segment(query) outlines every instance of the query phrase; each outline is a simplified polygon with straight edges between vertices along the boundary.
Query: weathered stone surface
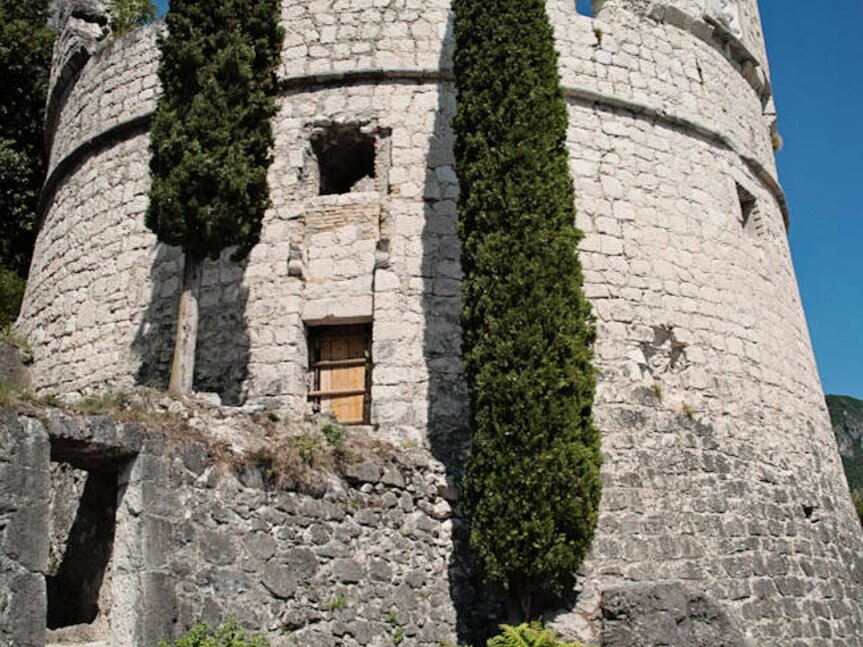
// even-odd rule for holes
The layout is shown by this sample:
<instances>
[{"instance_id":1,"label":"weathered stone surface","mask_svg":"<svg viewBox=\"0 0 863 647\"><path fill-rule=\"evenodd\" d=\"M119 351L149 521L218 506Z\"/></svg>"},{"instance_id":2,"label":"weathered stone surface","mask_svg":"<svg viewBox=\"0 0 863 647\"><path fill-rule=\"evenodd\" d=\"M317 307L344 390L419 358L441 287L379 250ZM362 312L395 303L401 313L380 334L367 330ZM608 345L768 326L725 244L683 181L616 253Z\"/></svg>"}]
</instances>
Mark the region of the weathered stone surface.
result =
<instances>
[{"instance_id":1,"label":"weathered stone surface","mask_svg":"<svg viewBox=\"0 0 863 647\"><path fill-rule=\"evenodd\" d=\"M603 0L594 20L577 14L571 0L548 1L569 115L566 145L577 199L585 289L596 313L598 388L594 414L604 439L604 496L593 550L583 569L574 625L582 638L597 639L599 593L624 582L687 581L730 611L757 644L814 644L829 635L836 645L854 645L863 631L863 547L830 431L791 263L770 135L775 118L756 0ZM98 423L68 433L49 418L58 438L83 434L95 455L119 443L138 455L121 508L138 529L117 539L126 553L129 601L146 589L141 554L168 541L177 541L164 586L174 591L183 624L202 608L212 617L236 604L255 622L277 622L280 612L258 577L266 564L297 566L297 604L321 615L296 633L306 644L335 644L331 615L315 588L326 588L333 560L386 560L400 591L375 598L376 610L394 602L415 615L416 640L434 643L428 602L405 582L408 573L425 567L427 588L446 594L443 578L458 518L456 499L468 405L460 361L460 245L456 230L457 179L454 169L451 5L448 0L357 2L284 0L285 39L271 181L273 206L264 219L260 242L241 266L224 259L204 265L197 389L298 419L310 412L307 325L372 319L371 423L381 438L428 449L447 466L418 463L397 475L384 465L356 469L353 505L264 492L259 471L229 485L197 456L184 455L182 466L147 453L131 429ZM58 15L60 30L49 111L50 176L43 199L45 211L20 322L34 350L33 385L38 392L71 395L165 381L170 357L182 254L159 244L143 224L149 186L146 121L158 99L156 25L108 40L103 5ZM375 140L375 179L344 195L319 195L320 171L310 140L328 124L353 124ZM11 483L32 483L11 458L1 475ZM130 616L120 644L136 645L143 631ZM266 533L276 546L244 547L247 533ZM253 586L227 577L228 569L248 569ZM183 529L166 536L155 516ZM9 507L20 511L21 495L11 493ZM745 215L741 195L755 201Z\"/></svg>"},{"instance_id":2,"label":"weathered stone surface","mask_svg":"<svg viewBox=\"0 0 863 647\"><path fill-rule=\"evenodd\" d=\"M25 364L28 359L21 350L14 346L0 340L0 382L13 386L28 388L31 383L31 378L30 373Z\"/></svg>"},{"instance_id":3,"label":"weathered stone surface","mask_svg":"<svg viewBox=\"0 0 863 647\"><path fill-rule=\"evenodd\" d=\"M721 606L703 594L694 594L680 584L657 584L646 583L610 589L604 592L602 598L602 614L603 622L602 647L629 647L636 645L647 647L673 646L678 647L747 647L748 643L740 629L740 621L734 622Z\"/></svg>"}]
</instances>

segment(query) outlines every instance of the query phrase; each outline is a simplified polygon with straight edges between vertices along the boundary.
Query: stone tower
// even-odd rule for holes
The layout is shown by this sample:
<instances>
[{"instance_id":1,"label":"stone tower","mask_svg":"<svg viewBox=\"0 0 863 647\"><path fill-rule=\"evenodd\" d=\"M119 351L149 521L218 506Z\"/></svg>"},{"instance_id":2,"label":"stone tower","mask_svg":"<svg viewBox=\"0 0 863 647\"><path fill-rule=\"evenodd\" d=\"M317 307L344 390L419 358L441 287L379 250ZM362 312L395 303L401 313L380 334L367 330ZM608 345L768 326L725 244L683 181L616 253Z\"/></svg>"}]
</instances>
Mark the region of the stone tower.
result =
<instances>
[{"instance_id":1,"label":"stone tower","mask_svg":"<svg viewBox=\"0 0 863 647\"><path fill-rule=\"evenodd\" d=\"M674 589L678 606L707 605L755 645L855 645L863 633L863 547L823 400L788 248L788 209L777 175L771 142L775 119L757 0L594 0L594 17L577 14L573 0L548 0L569 114L568 146L576 192L586 290L598 319L597 365L601 371L595 413L606 453L602 513L592 555L584 566L575 610L556 617L556 626L585 638L595 637L606 613L606 640L615 640L611 599L637 616L643 591ZM219 393L225 404L269 405L297 417L320 405L321 378L312 365L333 334L353 338L372 359L355 416L385 437L420 443L443 453L463 431L467 402L459 364L460 273L451 120L454 109L450 7L448 0L283 0L284 44L271 190L273 202L258 245L243 265L209 261L204 270L196 389ZM34 384L41 393L80 394L166 382L182 262L179 250L162 246L143 224L149 184L147 128L158 98L156 24L113 39L98 1L69 0L59 11L60 29L48 109L50 160L41 206L43 219L20 321L34 351Z\"/></svg>"}]
</instances>

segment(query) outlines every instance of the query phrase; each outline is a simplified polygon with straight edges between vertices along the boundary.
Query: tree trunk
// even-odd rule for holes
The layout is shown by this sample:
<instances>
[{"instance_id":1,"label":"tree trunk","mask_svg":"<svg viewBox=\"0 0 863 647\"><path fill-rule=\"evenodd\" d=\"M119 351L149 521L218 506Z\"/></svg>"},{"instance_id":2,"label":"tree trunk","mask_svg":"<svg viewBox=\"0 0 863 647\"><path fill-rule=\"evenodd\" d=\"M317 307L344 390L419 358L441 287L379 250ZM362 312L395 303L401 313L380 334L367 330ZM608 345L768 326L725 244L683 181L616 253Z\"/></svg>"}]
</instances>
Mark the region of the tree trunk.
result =
<instances>
[{"instance_id":1,"label":"tree trunk","mask_svg":"<svg viewBox=\"0 0 863 647\"><path fill-rule=\"evenodd\" d=\"M183 284L178 307L177 330L169 387L169 393L175 396L186 396L192 392L193 385L199 309L198 305L203 265L203 260L194 258L186 253L184 263Z\"/></svg>"},{"instance_id":2,"label":"tree trunk","mask_svg":"<svg viewBox=\"0 0 863 647\"><path fill-rule=\"evenodd\" d=\"M522 594L517 589L510 589L509 593L508 608L508 623L514 626L518 625L528 620L528 613L525 607L525 600Z\"/></svg>"}]
</instances>

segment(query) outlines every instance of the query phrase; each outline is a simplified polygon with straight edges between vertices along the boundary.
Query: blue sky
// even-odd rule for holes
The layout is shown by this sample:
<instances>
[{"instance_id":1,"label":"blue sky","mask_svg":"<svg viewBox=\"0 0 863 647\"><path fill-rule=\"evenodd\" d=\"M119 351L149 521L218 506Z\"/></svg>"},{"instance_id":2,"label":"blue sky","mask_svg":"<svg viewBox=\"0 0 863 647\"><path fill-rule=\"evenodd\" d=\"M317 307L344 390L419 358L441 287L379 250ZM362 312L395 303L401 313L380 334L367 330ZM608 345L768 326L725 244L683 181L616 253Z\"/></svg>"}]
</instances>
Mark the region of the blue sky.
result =
<instances>
[{"instance_id":1,"label":"blue sky","mask_svg":"<svg viewBox=\"0 0 863 647\"><path fill-rule=\"evenodd\" d=\"M863 115L863 41L858 34L863 21L863 0L832 0L815 13L810 3L784 0L761 0L760 4L781 134L785 144L777 157L781 182L789 200L791 214L790 245L825 392L863 398L863 248L863 131L860 126Z\"/></svg>"},{"instance_id":2,"label":"blue sky","mask_svg":"<svg viewBox=\"0 0 863 647\"><path fill-rule=\"evenodd\" d=\"M859 67L863 61L863 41L858 34L863 21L863 0L830 0L829 15L813 12L810 2L782 0L760 0L762 19L767 41L773 86L784 147L777 157L781 182L787 194L791 212L790 246L825 392L863 397L863 233L863 127L863 76ZM579 10L585 12L590 0L578 0ZM156 0L161 15L169 0Z\"/></svg>"}]
</instances>

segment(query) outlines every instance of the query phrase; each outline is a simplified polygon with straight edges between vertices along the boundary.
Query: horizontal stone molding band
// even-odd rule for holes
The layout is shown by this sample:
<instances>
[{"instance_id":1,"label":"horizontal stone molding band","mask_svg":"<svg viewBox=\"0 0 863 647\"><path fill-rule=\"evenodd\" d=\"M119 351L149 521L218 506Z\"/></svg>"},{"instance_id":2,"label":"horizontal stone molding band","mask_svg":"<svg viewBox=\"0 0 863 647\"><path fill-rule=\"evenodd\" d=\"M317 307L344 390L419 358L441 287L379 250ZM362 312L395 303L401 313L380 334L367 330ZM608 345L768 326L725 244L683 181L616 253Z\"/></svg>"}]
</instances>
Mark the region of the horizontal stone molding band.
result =
<instances>
[{"instance_id":1,"label":"horizontal stone molding band","mask_svg":"<svg viewBox=\"0 0 863 647\"><path fill-rule=\"evenodd\" d=\"M568 100L629 111L638 116L649 119L657 123L693 133L719 144L739 157L755 176L761 180L765 187L774 197L782 213L786 231L790 225L789 209L784 191L778 182L763 164L753 157L740 150L729 137L705 125L685 117L669 113L663 109L627 99L622 99L583 88L564 87L564 93Z\"/></svg>"},{"instance_id":2,"label":"horizontal stone molding band","mask_svg":"<svg viewBox=\"0 0 863 647\"><path fill-rule=\"evenodd\" d=\"M691 132L717 143L737 155L774 197L783 215L786 231L790 224L788 204L784 192L776 179L758 160L742 151L729 137L705 125L688 118L668 112L661 108L630 100L599 93L586 88L564 87L564 93L568 100L594 104L624 110L659 123ZM280 88L283 94L291 94L310 88L315 88L385 82L435 83L452 83L455 75L451 69L399 69L389 70L374 68L356 71L293 77L280 81ZM54 167L45 183L38 211L41 220L59 182L86 157L118 140L139 134L148 128L153 116L151 112L122 122L91 138L75 148Z\"/></svg>"},{"instance_id":3,"label":"horizontal stone molding band","mask_svg":"<svg viewBox=\"0 0 863 647\"><path fill-rule=\"evenodd\" d=\"M53 167L43 186L37 211L40 229L48 209L52 203L56 189L62 180L71 175L74 169L88 157L111 146L116 143L147 131L150 125L154 112L148 112L117 124L85 141L73 149Z\"/></svg>"},{"instance_id":4,"label":"horizontal stone molding band","mask_svg":"<svg viewBox=\"0 0 863 647\"><path fill-rule=\"evenodd\" d=\"M361 70L326 73L289 77L280 81L280 87L283 93L293 93L308 88L332 87L338 85L348 86L369 83L378 83L383 81L421 83L431 83L454 82L454 74L452 70L447 68L393 69L370 68Z\"/></svg>"}]
</instances>

